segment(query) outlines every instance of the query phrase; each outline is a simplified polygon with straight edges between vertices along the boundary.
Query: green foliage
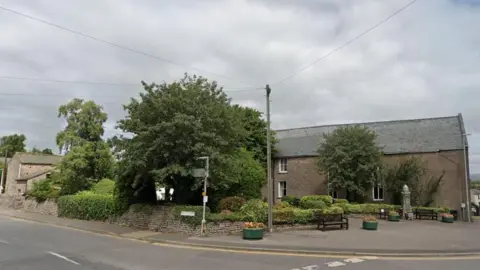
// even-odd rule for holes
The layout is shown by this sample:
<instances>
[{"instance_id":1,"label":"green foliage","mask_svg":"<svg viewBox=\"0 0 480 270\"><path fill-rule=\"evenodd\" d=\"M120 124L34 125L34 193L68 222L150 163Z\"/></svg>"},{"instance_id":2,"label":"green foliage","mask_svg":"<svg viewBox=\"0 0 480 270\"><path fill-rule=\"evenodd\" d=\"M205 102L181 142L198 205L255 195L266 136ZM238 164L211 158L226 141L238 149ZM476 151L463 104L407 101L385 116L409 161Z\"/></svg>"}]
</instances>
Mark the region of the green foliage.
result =
<instances>
[{"instance_id":1,"label":"green foliage","mask_svg":"<svg viewBox=\"0 0 480 270\"><path fill-rule=\"evenodd\" d=\"M267 215L268 205L261 200L257 199L253 199L248 201L241 207L240 212L243 217L244 222L245 221L258 222L265 222L267 218Z\"/></svg>"},{"instance_id":2,"label":"green foliage","mask_svg":"<svg viewBox=\"0 0 480 270\"><path fill-rule=\"evenodd\" d=\"M55 187L54 186L51 180L47 179L48 180L43 180L34 182L33 185L32 189L28 192L28 197L32 197L33 198L38 202L43 202L49 199L57 198L59 194L59 189Z\"/></svg>"},{"instance_id":3,"label":"green foliage","mask_svg":"<svg viewBox=\"0 0 480 270\"><path fill-rule=\"evenodd\" d=\"M418 210L416 209L427 210L432 210L437 213L450 213L451 209L447 207L412 207L412 210Z\"/></svg>"},{"instance_id":4,"label":"green foliage","mask_svg":"<svg viewBox=\"0 0 480 270\"><path fill-rule=\"evenodd\" d=\"M301 200L300 203L300 207L304 209L322 209L327 207L327 205L324 201L320 200L304 200L306 201Z\"/></svg>"},{"instance_id":5,"label":"green foliage","mask_svg":"<svg viewBox=\"0 0 480 270\"><path fill-rule=\"evenodd\" d=\"M359 125L348 125L337 128L332 132L323 136L325 140L320 146L318 150L319 155L318 164L319 170L328 176L329 185L333 189L345 189L363 197L371 187L377 180L375 176L378 174L378 169L381 165L381 150L376 144L376 134L367 128Z\"/></svg>"},{"instance_id":6,"label":"green foliage","mask_svg":"<svg viewBox=\"0 0 480 270\"><path fill-rule=\"evenodd\" d=\"M115 187L115 181L105 178L93 185L92 190L94 193L98 194L113 195L113 194Z\"/></svg>"},{"instance_id":7,"label":"green foliage","mask_svg":"<svg viewBox=\"0 0 480 270\"><path fill-rule=\"evenodd\" d=\"M401 193L402 189L405 184L409 187L411 194L411 201L413 205L417 205L428 206L434 202L434 196L442 183L445 172L438 176L430 176L427 181L426 162L419 157L412 156L405 160L401 161L393 167L385 167L383 170L383 177L386 190L393 195L393 203L397 204L401 204Z\"/></svg>"},{"instance_id":8,"label":"green foliage","mask_svg":"<svg viewBox=\"0 0 480 270\"><path fill-rule=\"evenodd\" d=\"M291 208L290 204L286 202L280 202L276 203L273 207L275 209L280 209Z\"/></svg>"},{"instance_id":9,"label":"green foliage","mask_svg":"<svg viewBox=\"0 0 480 270\"><path fill-rule=\"evenodd\" d=\"M276 209L272 212L273 216L273 220L277 223L294 223L295 219L295 213L293 208L287 208L283 209Z\"/></svg>"},{"instance_id":10,"label":"green foliage","mask_svg":"<svg viewBox=\"0 0 480 270\"><path fill-rule=\"evenodd\" d=\"M291 205L293 205L296 198L295 196L283 196L281 199L282 202L286 202Z\"/></svg>"},{"instance_id":11,"label":"green foliage","mask_svg":"<svg viewBox=\"0 0 480 270\"><path fill-rule=\"evenodd\" d=\"M119 213L119 210L113 196L107 195L92 194L91 192L83 192L79 194L63 196L59 197L57 201L59 218L60 217L89 220L99 220L103 221Z\"/></svg>"},{"instance_id":12,"label":"green foliage","mask_svg":"<svg viewBox=\"0 0 480 270\"><path fill-rule=\"evenodd\" d=\"M150 84L143 83L144 90L139 99L133 99L124 107L128 116L118 122L118 127L125 133L133 134L132 139L123 136L111 138L110 142L119 160L118 168L117 193L121 202L127 204L156 201L155 185L174 189L173 202L180 204L191 204L199 202L202 179L192 177L193 168L199 167L199 163L196 159L201 156L210 156L209 194L212 194L211 202L218 202L221 197L238 195L247 198L258 198L265 179L265 173L260 163L255 160L256 150L264 146L254 147L255 139L247 146L246 139L249 134L243 119L239 115L239 110L230 104L230 100L217 84L201 77L185 75L181 80L172 83ZM249 163L248 170L244 170L245 163ZM247 127L255 127L252 123ZM242 191L235 191L238 187ZM241 171L244 175L238 176Z\"/></svg>"},{"instance_id":13,"label":"green foliage","mask_svg":"<svg viewBox=\"0 0 480 270\"><path fill-rule=\"evenodd\" d=\"M342 207L336 206L332 206L321 210L313 210L316 211L321 211L321 213L326 214L342 214L344 213L344 209Z\"/></svg>"},{"instance_id":14,"label":"green foliage","mask_svg":"<svg viewBox=\"0 0 480 270\"><path fill-rule=\"evenodd\" d=\"M233 213L214 213L210 214L207 218L207 221L214 222L220 222L227 221L234 222L241 221L243 220L243 216L239 213L231 212Z\"/></svg>"},{"instance_id":15,"label":"green foliage","mask_svg":"<svg viewBox=\"0 0 480 270\"><path fill-rule=\"evenodd\" d=\"M62 175L61 184L61 195L67 195L74 194L82 190L89 190L99 179L111 177L113 172L112 167L114 162L108 146L105 142L100 141L98 142L87 142L80 146L73 147L62 160L59 166Z\"/></svg>"},{"instance_id":16,"label":"green foliage","mask_svg":"<svg viewBox=\"0 0 480 270\"><path fill-rule=\"evenodd\" d=\"M13 135L4 136L0 138L0 156L3 157L5 156L5 153L7 153L7 157L11 157L17 152L24 152L26 151L25 146L26 148L26 139L25 135L21 134L11 134Z\"/></svg>"},{"instance_id":17,"label":"green foliage","mask_svg":"<svg viewBox=\"0 0 480 270\"><path fill-rule=\"evenodd\" d=\"M327 206L331 206L332 202L333 204L333 199L331 196L327 195L306 195L308 196L303 196L300 200L300 204L302 204L302 202L311 201L323 201L326 205Z\"/></svg>"},{"instance_id":18,"label":"green foliage","mask_svg":"<svg viewBox=\"0 0 480 270\"><path fill-rule=\"evenodd\" d=\"M236 212L240 210L242 206L246 203L246 200L244 198L236 196L232 196L234 197L228 197L221 199L219 205L219 209L223 211L224 210L228 210L234 212Z\"/></svg>"},{"instance_id":19,"label":"green foliage","mask_svg":"<svg viewBox=\"0 0 480 270\"><path fill-rule=\"evenodd\" d=\"M49 155L53 155L53 153L52 149L48 148L46 148L42 150L39 149L35 147L33 147L31 151L31 153L35 153Z\"/></svg>"},{"instance_id":20,"label":"green foliage","mask_svg":"<svg viewBox=\"0 0 480 270\"><path fill-rule=\"evenodd\" d=\"M348 200L344 199L335 199L335 204L347 204L350 202Z\"/></svg>"}]
</instances>

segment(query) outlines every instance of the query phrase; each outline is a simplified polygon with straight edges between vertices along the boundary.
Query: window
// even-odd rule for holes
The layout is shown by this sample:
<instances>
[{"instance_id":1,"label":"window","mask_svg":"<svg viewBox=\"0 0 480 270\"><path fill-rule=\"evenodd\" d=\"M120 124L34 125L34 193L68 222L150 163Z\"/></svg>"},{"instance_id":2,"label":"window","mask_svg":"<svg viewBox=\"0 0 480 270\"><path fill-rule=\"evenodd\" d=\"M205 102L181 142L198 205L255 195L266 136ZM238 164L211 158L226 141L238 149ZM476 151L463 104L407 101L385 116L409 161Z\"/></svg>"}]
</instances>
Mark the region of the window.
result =
<instances>
[{"instance_id":1,"label":"window","mask_svg":"<svg viewBox=\"0 0 480 270\"><path fill-rule=\"evenodd\" d=\"M338 194L336 190L334 191L330 191L329 194L332 198L337 199L338 198Z\"/></svg>"},{"instance_id":2,"label":"window","mask_svg":"<svg viewBox=\"0 0 480 270\"><path fill-rule=\"evenodd\" d=\"M287 196L287 188L286 181L282 181L278 182L278 197L280 198L286 196Z\"/></svg>"},{"instance_id":3,"label":"window","mask_svg":"<svg viewBox=\"0 0 480 270\"><path fill-rule=\"evenodd\" d=\"M384 190L382 185L375 185L373 188L373 200L376 201L383 201L384 199Z\"/></svg>"},{"instance_id":4,"label":"window","mask_svg":"<svg viewBox=\"0 0 480 270\"><path fill-rule=\"evenodd\" d=\"M283 158L279 159L279 173L287 173L287 160L286 158Z\"/></svg>"}]
</instances>

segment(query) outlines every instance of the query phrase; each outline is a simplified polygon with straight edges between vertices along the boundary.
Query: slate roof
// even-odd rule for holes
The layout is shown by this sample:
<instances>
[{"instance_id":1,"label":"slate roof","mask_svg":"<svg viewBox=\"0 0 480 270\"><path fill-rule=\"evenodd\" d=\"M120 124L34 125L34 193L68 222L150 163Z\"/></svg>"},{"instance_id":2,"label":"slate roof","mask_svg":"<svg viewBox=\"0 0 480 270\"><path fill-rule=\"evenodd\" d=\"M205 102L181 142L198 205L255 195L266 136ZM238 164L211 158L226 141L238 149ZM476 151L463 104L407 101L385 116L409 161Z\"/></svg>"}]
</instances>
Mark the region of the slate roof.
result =
<instances>
[{"instance_id":1,"label":"slate roof","mask_svg":"<svg viewBox=\"0 0 480 270\"><path fill-rule=\"evenodd\" d=\"M280 130L275 131L278 142L275 146L277 150L276 157L285 157L316 156L318 145L323 141L323 134L331 132L340 126L353 125L361 125L367 127L372 130L377 134L377 144L382 147L385 154L417 153L428 152L435 152L443 150L456 150L463 149L462 136L464 132L463 120L461 114L455 116L405 120L359 123L351 124L317 126Z\"/></svg>"},{"instance_id":2,"label":"slate roof","mask_svg":"<svg viewBox=\"0 0 480 270\"><path fill-rule=\"evenodd\" d=\"M21 164L31 164L50 165L55 165L59 163L63 157L64 156L50 155L35 154L29 153L16 153L15 156L19 158Z\"/></svg>"}]
</instances>

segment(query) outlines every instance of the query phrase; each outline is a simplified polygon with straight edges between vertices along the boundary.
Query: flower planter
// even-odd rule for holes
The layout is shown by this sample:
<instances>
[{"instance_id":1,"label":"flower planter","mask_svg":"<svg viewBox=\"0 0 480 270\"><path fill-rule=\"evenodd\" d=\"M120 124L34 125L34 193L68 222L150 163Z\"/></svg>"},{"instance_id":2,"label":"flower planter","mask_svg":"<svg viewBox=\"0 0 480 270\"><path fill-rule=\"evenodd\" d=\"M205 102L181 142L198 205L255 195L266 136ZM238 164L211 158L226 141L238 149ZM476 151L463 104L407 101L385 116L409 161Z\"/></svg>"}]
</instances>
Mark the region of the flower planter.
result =
<instances>
[{"instance_id":1,"label":"flower planter","mask_svg":"<svg viewBox=\"0 0 480 270\"><path fill-rule=\"evenodd\" d=\"M378 226L378 222L376 221L363 221L363 225L362 228L366 230L377 230Z\"/></svg>"},{"instance_id":2,"label":"flower planter","mask_svg":"<svg viewBox=\"0 0 480 270\"><path fill-rule=\"evenodd\" d=\"M248 240L259 240L263 239L264 233L264 229L262 228L244 228L243 231L243 239Z\"/></svg>"},{"instance_id":3,"label":"flower planter","mask_svg":"<svg viewBox=\"0 0 480 270\"><path fill-rule=\"evenodd\" d=\"M400 220L400 215L389 215L388 217L388 221L397 222L401 221Z\"/></svg>"},{"instance_id":4,"label":"flower planter","mask_svg":"<svg viewBox=\"0 0 480 270\"><path fill-rule=\"evenodd\" d=\"M442 222L447 223L454 223L454 217L448 217L442 216Z\"/></svg>"}]
</instances>

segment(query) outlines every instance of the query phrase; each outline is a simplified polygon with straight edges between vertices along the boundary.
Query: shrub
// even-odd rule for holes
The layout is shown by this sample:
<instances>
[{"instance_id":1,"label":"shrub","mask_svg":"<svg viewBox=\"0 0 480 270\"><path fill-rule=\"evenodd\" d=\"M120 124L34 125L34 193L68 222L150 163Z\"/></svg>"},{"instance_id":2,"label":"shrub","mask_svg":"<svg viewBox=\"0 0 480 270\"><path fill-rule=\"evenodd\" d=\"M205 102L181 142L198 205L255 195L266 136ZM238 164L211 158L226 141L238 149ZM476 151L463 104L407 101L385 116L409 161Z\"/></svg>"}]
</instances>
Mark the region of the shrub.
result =
<instances>
[{"instance_id":1,"label":"shrub","mask_svg":"<svg viewBox=\"0 0 480 270\"><path fill-rule=\"evenodd\" d=\"M450 211L451 209L447 207L412 207L412 210L418 210L416 209L427 210L432 210L437 213L450 213Z\"/></svg>"},{"instance_id":2,"label":"shrub","mask_svg":"<svg viewBox=\"0 0 480 270\"><path fill-rule=\"evenodd\" d=\"M344 212L343 208L342 208L338 206L333 206L326 208L322 210L321 209L322 213L327 214L343 214Z\"/></svg>"},{"instance_id":3,"label":"shrub","mask_svg":"<svg viewBox=\"0 0 480 270\"><path fill-rule=\"evenodd\" d=\"M222 212L224 210L228 210L230 211L235 212L239 211L242 206L246 203L246 200L244 198L236 196L232 196L234 197L227 197L222 199L219 203L219 208Z\"/></svg>"},{"instance_id":4,"label":"shrub","mask_svg":"<svg viewBox=\"0 0 480 270\"><path fill-rule=\"evenodd\" d=\"M327 205L324 201L320 200L317 201L313 200L306 200L300 202L300 207L304 209L322 209L327 207Z\"/></svg>"},{"instance_id":5,"label":"shrub","mask_svg":"<svg viewBox=\"0 0 480 270\"><path fill-rule=\"evenodd\" d=\"M287 208L285 209L278 209L273 211L273 219L275 222L276 223L294 223L295 221L295 216L294 209L292 208Z\"/></svg>"},{"instance_id":6,"label":"shrub","mask_svg":"<svg viewBox=\"0 0 480 270\"><path fill-rule=\"evenodd\" d=\"M242 215L239 213L211 213L207 218L208 221L214 222L231 221L231 222L242 221Z\"/></svg>"},{"instance_id":7,"label":"shrub","mask_svg":"<svg viewBox=\"0 0 480 270\"><path fill-rule=\"evenodd\" d=\"M93 185L92 190L95 194L101 194L112 195L114 191L115 185L115 181L106 178Z\"/></svg>"},{"instance_id":8,"label":"shrub","mask_svg":"<svg viewBox=\"0 0 480 270\"><path fill-rule=\"evenodd\" d=\"M313 210L307 209L294 209L294 223L305 224L312 222L313 218Z\"/></svg>"},{"instance_id":9,"label":"shrub","mask_svg":"<svg viewBox=\"0 0 480 270\"><path fill-rule=\"evenodd\" d=\"M261 200L257 199L253 199L248 201L241 207L240 212L242 215L242 219L245 221L261 222L265 222L267 219L267 215L268 205Z\"/></svg>"},{"instance_id":10,"label":"shrub","mask_svg":"<svg viewBox=\"0 0 480 270\"><path fill-rule=\"evenodd\" d=\"M116 202L113 196L107 195L92 194L86 193L81 193L81 194L61 196L57 201L58 207L58 215L61 217L89 220L106 220L110 217L118 214L118 210Z\"/></svg>"},{"instance_id":11,"label":"shrub","mask_svg":"<svg viewBox=\"0 0 480 270\"><path fill-rule=\"evenodd\" d=\"M349 203L348 200L344 199L335 199L335 204L348 204Z\"/></svg>"},{"instance_id":12,"label":"shrub","mask_svg":"<svg viewBox=\"0 0 480 270\"><path fill-rule=\"evenodd\" d=\"M52 183L52 181L47 179L48 180L44 180L38 181L33 183L33 187L28 193L28 197L32 197L33 198L38 202L43 202L48 199L55 198L57 198L59 194L59 189L55 188Z\"/></svg>"},{"instance_id":13,"label":"shrub","mask_svg":"<svg viewBox=\"0 0 480 270\"><path fill-rule=\"evenodd\" d=\"M296 198L295 196L283 196L281 199L282 202L285 202L291 205L293 205Z\"/></svg>"},{"instance_id":14,"label":"shrub","mask_svg":"<svg viewBox=\"0 0 480 270\"><path fill-rule=\"evenodd\" d=\"M280 203L276 203L273 207L275 209L282 209L289 208L291 207L289 203L285 202L278 202Z\"/></svg>"},{"instance_id":15,"label":"shrub","mask_svg":"<svg viewBox=\"0 0 480 270\"><path fill-rule=\"evenodd\" d=\"M331 206L333 202L333 198L331 196L327 195L306 195L308 196L303 196L301 199L301 203L307 201L323 201L326 205L327 206Z\"/></svg>"}]
</instances>

